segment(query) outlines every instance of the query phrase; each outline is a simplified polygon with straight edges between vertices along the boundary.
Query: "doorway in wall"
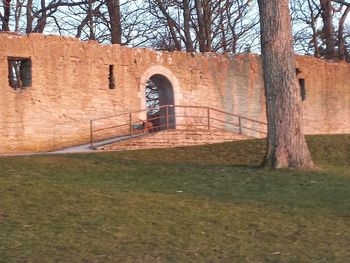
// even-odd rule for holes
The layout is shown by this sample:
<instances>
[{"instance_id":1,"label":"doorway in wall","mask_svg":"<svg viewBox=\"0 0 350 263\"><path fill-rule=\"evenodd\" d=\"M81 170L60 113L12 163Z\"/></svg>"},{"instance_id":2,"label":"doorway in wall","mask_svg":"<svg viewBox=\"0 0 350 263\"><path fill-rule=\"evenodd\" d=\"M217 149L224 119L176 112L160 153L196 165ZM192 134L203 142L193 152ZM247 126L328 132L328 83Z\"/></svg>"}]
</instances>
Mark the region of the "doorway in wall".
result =
<instances>
[{"instance_id":1,"label":"doorway in wall","mask_svg":"<svg viewBox=\"0 0 350 263\"><path fill-rule=\"evenodd\" d=\"M175 107L166 107L170 105L174 105L174 94L173 87L170 81L164 76L159 74L151 75L146 84L145 92L147 112L147 120L153 123L154 131L169 129L175 129L176 122L175 117Z\"/></svg>"}]
</instances>

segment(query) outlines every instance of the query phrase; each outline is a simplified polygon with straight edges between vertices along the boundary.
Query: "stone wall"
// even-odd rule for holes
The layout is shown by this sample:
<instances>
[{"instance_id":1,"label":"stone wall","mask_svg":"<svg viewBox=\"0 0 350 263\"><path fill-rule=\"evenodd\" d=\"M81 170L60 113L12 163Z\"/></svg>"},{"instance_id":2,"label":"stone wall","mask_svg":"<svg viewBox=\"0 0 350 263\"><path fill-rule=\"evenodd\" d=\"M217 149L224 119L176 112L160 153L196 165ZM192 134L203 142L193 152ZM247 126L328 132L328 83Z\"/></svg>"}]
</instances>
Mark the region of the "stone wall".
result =
<instances>
[{"instance_id":1,"label":"stone wall","mask_svg":"<svg viewBox=\"0 0 350 263\"><path fill-rule=\"evenodd\" d=\"M255 55L240 55L234 56L211 54L190 54L182 52L158 52L148 49L138 49L123 47L116 45L102 45L95 42L82 42L74 38L67 38L37 34L23 36L1 33L0 38L0 153L47 151L88 142L90 137L90 119L103 117L145 108L145 85L148 79L156 74L166 77L173 85L175 105L189 105L208 106L261 121L266 121L262 74L259 57ZM306 87L306 99L303 103L305 111L304 120L306 132L310 134L350 133L350 65L345 63L328 62L310 57L297 57L298 66L303 72L298 76L305 79ZM15 90L9 86L9 70L8 57L30 58L32 63L32 83L30 87ZM116 85L115 89L109 89L109 74L112 66ZM139 114L138 119L145 119L144 114Z\"/></svg>"}]
</instances>

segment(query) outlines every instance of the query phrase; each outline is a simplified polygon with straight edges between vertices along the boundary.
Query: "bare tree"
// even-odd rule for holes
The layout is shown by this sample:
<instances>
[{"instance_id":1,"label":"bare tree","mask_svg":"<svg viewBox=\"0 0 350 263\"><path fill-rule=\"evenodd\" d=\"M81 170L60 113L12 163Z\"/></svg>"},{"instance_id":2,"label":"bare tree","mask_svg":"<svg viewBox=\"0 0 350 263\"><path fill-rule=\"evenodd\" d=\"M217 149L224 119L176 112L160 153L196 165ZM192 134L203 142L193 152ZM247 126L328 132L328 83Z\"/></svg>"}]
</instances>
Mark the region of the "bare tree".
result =
<instances>
[{"instance_id":1,"label":"bare tree","mask_svg":"<svg viewBox=\"0 0 350 263\"><path fill-rule=\"evenodd\" d=\"M88 1L60 0L52 0L48 1L44 0L37 1L29 0L17 0L13 1L9 0L3 0L2 2L4 11L4 15L0 14L0 20L2 23L2 30L5 31L11 31L11 30L23 33L30 33L34 32L39 33L43 33L48 24L48 18L52 21L58 20L54 15L58 13L59 9L64 8L82 5L83 4L88 3Z\"/></svg>"},{"instance_id":2,"label":"bare tree","mask_svg":"<svg viewBox=\"0 0 350 263\"><path fill-rule=\"evenodd\" d=\"M296 30L294 34L294 48L296 52L309 54L317 57L321 57L321 47L322 43L320 37L322 33L318 26L321 22L321 8L320 10L319 2L315 2L315 0L292 0L291 3L292 14L293 24Z\"/></svg>"},{"instance_id":3,"label":"bare tree","mask_svg":"<svg viewBox=\"0 0 350 263\"><path fill-rule=\"evenodd\" d=\"M322 57L337 60L345 60L348 56L346 28L346 23L349 14L350 4L345 1L337 0L309 0L305 1L299 0L292 0L293 20L296 31L294 35L295 44L295 48L297 52L312 54L317 57Z\"/></svg>"},{"instance_id":4,"label":"bare tree","mask_svg":"<svg viewBox=\"0 0 350 263\"><path fill-rule=\"evenodd\" d=\"M333 11L332 4L331 0L320 0L321 12L321 14L323 22L323 31L326 44L325 55L325 57L330 59L334 58L336 53L335 48L334 30L332 14Z\"/></svg>"},{"instance_id":5,"label":"bare tree","mask_svg":"<svg viewBox=\"0 0 350 263\"><path fill-rule=\"evenodd\" d=\"M180 38L182 37L180 24L171 16L171 11L170 13L169 9L172 10L172 7L177 6L176 4L168 3L164 3L164 1L159 0L155 0L155 3L149 3L151 4L150 9L152 13L155 17L161 21L164 21L167 27L168 31L171 36L177 50L181 50L181 42ZM162 16L157 14L157 7L158 7L162 14Z\"/></svg>"},{"instance_id":6,"label":"bare tree","mask_svg":"<svg viewBox=\"0 0 350 263\"><path fill-rule=\"evenodd\" d=\"M82 39L96 40L100 42L125 45L138 46L146 43L149 39L148 35L153 29L153 24L147 17L147 10L146 5L130 0L118 1L120 0L95 0L88 4L72 7L65 11L63 15L65 17L63 30L64 34L74 35Z\"/></svg>"},{"instance_id":7,"label":"bare tree","mask_svg":"<svg viewBox=\"0 0 350 263\"><path fill-rule=\"evenodd\" d=\"M214 22L215 28L214 27L213 48L214 51L218 51L234 53L244 52L250 50L254 47L254 39L256 39L259 34L257 26L259 22L258 19L258 15L251 0L237 0L235 1L222 1L216 8L215 14L219 15L220 19L215 16Z\"/></svg>"},{"instance_id":8,"label":"bare tree","mask_svg":"<svg viewBox=\"0 0 350 263\"><path fill-rule=\"evenodd\" d=\"M348 60L347 58L349 54L349 50L348 52L345 45L346 41L346 37L350 38L348 37L350 36L345 36L344 32L345 30L345 22L349 13L350 13L350 5L346 7L344 12L341 17L339 21L338 34L338 56L339 60L347 60L350 62L350 61L349 57Z\"/></svg>"},{"instance_id":9,"label":"bare tree","mask_svg":"<svg viewBox=\"0 0 350 263\"><path fill-rule=\"evenodd\" d=\"M178 50L184 50L188 52L205 52L236 53L251 51L258 51L258 13L253 0L235 0L231 1L221 0L173 0L169 1L153 0L144 1L126 0L0 0L0 31L13 31L21 33L54 33L64 35L73 35L84 40L96 40L100 42L136 46L152 47L158 49L171 51ZM350 4L348 0L291 0L295 30L294 39L296 52L304 54L311 54L315 56L350 61L348 25Z\"/></svg>"},{"instance_id":10,"label":"bare tree","mask_svg":"<svg viewBox=\"0 0 350 263\"><path fill-rule=\"evenodd\" d=\"M191 34L191 18L190 1L188 0L184 0L183 3L183 29L185 37L184 36L185 41L186 51L189 52L194 52L194 45Z\"/></svg>"},{"instance_id":11,"label":"bare tree","mask_svg":"<svg viewBox=\"0 0 350 263\"><path fill-rule=\"evenodd\" d=\"M2 24L2 31L9 31L9 24L11 12L10 6L11 4L11 0L3 0L3 10L4 14L2 15L0 12L0 17Z\"/></svg>"},{"instance_id":12,"label":"bare tree","mask_svg":"<svg viewBox=\"0 0 350 263\"><path fill-rule=\"evenodd\" d=\"M258 0L260 15L262 56L264 75L264 80L266 100L268 125L268 146L267 153L264 164L265 167L277 169L283 168L310 169L315 168L303 133L301 101L300 95L297 86L297 82L295 72L295 62L292 43L291 21L289 11L288 0Z\"/></svg>"},{"instance_id":13,"label":"bare tree","mask_svg":"<svg viewBox=\"0 0 350 263\"><path fill-rule=\"evenodd\" d=\"M162 43L166 40L170 41L168 45L162 45L181 50L185 49L188 52L198 51L203 52L213 51L216 52L230 52L235 53L243 50L248 43L251 44L253 41L247 39L252 36L255 40L257 33L255 29L258 23L257 14L254 10L251 0L247 0L226 1L222 0L214 1L206 0L184 1L166 1L154 0L149 2L150 11L153 16L160 26L157 32L162 32L155 37L161 37L162 41L154 41L157 43ZM169 37L164 38L164 31Z\"/></svg>"}]
</instances>

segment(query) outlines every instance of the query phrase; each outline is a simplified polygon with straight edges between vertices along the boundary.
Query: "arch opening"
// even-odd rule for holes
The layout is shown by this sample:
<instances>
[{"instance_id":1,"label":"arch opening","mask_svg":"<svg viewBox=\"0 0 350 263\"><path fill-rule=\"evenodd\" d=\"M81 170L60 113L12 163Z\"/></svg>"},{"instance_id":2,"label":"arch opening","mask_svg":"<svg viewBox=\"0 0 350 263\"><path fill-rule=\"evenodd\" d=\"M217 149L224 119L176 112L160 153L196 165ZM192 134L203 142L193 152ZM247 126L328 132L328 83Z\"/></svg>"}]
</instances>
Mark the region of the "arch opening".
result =
<instances>
[{"instance_id":1,"label":"arch opening","mask_svg":"<svg viewBox=\"0 0 350 263\"><path fill-rule=\"evenodd\" d=\"M150 77L146 82L145 93L147 113L147 121L152 122L155 131L163 130L168 129L175 129L176 124L175 115L175 107L164 107L170 105L174 105L174 93L173 86L169 79L164 76L159 74L155 74Z\"/></svg>"}]
</instances>

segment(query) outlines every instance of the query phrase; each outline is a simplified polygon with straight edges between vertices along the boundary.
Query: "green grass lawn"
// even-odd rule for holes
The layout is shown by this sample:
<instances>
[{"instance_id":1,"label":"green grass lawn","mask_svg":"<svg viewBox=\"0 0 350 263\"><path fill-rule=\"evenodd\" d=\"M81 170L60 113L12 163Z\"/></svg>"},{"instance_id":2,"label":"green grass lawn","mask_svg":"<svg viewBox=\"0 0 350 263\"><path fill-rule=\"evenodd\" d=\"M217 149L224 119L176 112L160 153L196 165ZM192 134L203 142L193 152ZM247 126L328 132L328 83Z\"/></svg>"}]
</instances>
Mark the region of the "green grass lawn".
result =
<instances>
[{"instance_id":1,"label":"green grass lawn","mask_svg":"<svg viewBox=\"0 0 350 263\"><path fill-rule=\"evenodd\" d=\"M316 136L308 138L314 159L321 170L316 172L272 171L257 169L263 157L265 145L264 141L250 141L184 148L107 153L14 157L0 157L0 262L248 262L350 262L350 135Z\"/></svg>"}]
</instances>

